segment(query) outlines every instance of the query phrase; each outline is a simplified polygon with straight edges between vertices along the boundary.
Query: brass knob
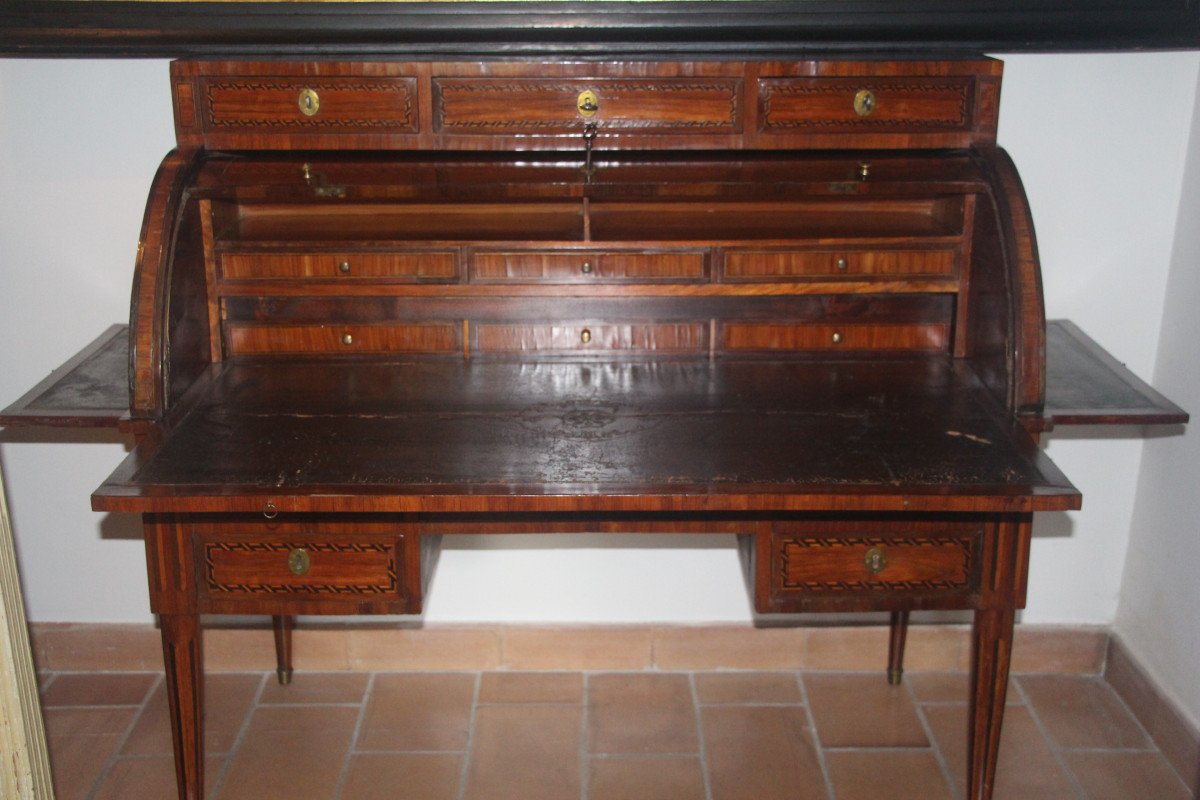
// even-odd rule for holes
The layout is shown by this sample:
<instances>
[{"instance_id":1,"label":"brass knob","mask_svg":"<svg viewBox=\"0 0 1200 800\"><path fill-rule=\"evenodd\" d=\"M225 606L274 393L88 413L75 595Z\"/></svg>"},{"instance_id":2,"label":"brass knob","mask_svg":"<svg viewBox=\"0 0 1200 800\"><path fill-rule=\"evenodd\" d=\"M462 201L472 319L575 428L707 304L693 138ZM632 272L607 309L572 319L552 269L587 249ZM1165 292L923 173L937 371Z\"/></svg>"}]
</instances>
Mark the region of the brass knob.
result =
<instances>
[{"instance_id":1,"label":"brass knob","mask_svg":"<svg viewBox=\"0 0 1200 800\"><path fill-rule=\"evenodd\" d=\"M599 99L593 90L585 90L578 95L577 102L577 109L582 116L591 118L599 111Z\"/></svg>"},{"instance_id":2,"label":"brass knob","mask_svg":"<svg viewBox=\"0 0 1200 800\"><path fill-rule=\"evenodd\" d=\"M832 344L840 344L843 338L841 332L834 332L831 337Z\"/></svg>"},{"instance_id":3,"label":"brass knob","mask_svg":"<svg viewBox=\"0 0 1200 800\"><path fill-rule=\"evenodd\" d=\"M867 180L870 174L871 166L870 162L860 162L857 169L857 173L859 180Z\"/></svg>"},{"instance_id":4,"label":"brass knob","mask_svg":"<svg viewBox=\"0 0 1200 800\"><path fill-rule=\"evenodd\" d=\"M307 551L302 548L294 548L288 553L287 564L289 571L298 576L306 575L311 570L311 558Z\"/></svg>"},{"instance_id":5,"label":"brass knob","mask_svg":"<svg viewBox=\"0 0 1200 800\"><path fill-rule=\"evenodd\" d=\"M344 345L352 345L354 341L352 334L347 333L342 336L341 341Z\"/></svg>"},{"instance_id":6,"label":"brass knob","mask_svg":"<svg viewBox=\"0 0 1200 800\"><path fill-rule=\"evenodd\" d=\"M590 275L593 271L593 266L590 261L586 261L582 264L581 269L582 273Z\"/></svg>"},{"instance_id":7,"label":"brass knob","mask_svg":"<svg viewBox=\"0 0 1200 800\"><path fill-rule=\"evenodd\" d=\"M592 332L586 328L581 331L580 339L583 344L588 344L592 339Z\"/></svg>"},{"instance_id":8,"label":"brass knob","mask_svg":"<svg viewBox=\"0 0 1200 800\"><path fill-rule=\"evenodd\" d=\"M264 517L269 520L278 517L278 509L272 501L269 501L265 504L262 512Z\"/></svg>"},{"instance_id":9,"label":"brass knob","mask_svg":"<svg viewBox=\"0 0 1200 800\"><path fill-rule=\"evenodd\" d=\"M872 547L867 553L864 560L864 564L869 574L873 576L882 572L888 566L888 559L883 549L879 547Z\"/></svg>"},{"instance_id":10,"label":"brass knob","mask_svg":"<svg viewBox=\"0 0 1200 800\"><path fill-rule=\"evenodd\" d=\"M300 111L305 116L312 117L318 113L320 106L320 99L318 93L314 90L310 88L305 88L300 91L297 100L297 104Z\"/></svg>"},{"instance_id":11,"label":"brass knob","mask_svg":"<svg viewBox=\"0 0 1200 800\"><path fill-rule=\"evenodd\" d=\"M867 117L876 109L876 99L874 93L867 89L863 89L856 92L853 102L853 106L856 113L861 117Z\"/></svg>"},{"instance_id":12,"label":"brass knob","mask_svg":"<svg viewBox=\"0 0 1200 800\"><path fill-rule=\"evenodd\" d=\"M343 261L338 264L338 270L343 274L349 274L351 271L351 265L349 261Z\"/></svg>"},{"instance_id":13,"label":"brass knob","mask_svg":"<svg viewBox=\"0 0 1200 800\"><path fill-rule=\"evenodd\" d=\"M848 261L845 257L841 257L836 260L836 268L840 271L844 271L848 269Z\"/></svg>"}]
</instances>

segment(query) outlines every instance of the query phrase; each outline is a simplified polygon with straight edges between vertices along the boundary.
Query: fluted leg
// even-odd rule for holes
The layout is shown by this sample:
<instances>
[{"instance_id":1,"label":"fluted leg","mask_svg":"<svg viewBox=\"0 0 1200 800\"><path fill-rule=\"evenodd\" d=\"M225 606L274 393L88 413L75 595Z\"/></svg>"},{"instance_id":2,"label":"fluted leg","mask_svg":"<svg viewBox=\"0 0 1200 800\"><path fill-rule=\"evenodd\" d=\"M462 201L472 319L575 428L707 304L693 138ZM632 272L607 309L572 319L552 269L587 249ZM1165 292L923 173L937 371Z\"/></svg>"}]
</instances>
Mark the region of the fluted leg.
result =
<instances>
[{"instance_id":1,"label":"fluted leg","mask_svg":"<svg viewBox=\"0 0 1200 800\"><path fill-rule=\"evenodd\" d=\"M202 800L204 796L203 713L203 700L202 631L196 614L165 614L159 616L164 653L166 687L171 719L179 800Z\"/></svg>"},{"instance_id":2,"label":"fluted leg","mask_svg":"<svg viewBox=\"0 0 1200 800\"><path fill-rule=\"evenodd\" d=\"M968 800L990 800L994 783L1010 666L1015 611L1010 609L976 610L973 635L972 674L972 691L968 743Z\"/></svg>"}]
</instances>

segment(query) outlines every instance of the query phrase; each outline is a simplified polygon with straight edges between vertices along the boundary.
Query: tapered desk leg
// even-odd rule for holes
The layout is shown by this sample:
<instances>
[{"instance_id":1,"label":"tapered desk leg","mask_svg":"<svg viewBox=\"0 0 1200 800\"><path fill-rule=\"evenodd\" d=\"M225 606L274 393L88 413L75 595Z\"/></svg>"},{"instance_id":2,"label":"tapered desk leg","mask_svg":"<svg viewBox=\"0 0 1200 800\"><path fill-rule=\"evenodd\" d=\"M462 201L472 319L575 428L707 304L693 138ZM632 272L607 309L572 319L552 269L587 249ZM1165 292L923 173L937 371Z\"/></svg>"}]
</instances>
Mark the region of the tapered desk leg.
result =
<instances>
[{"instance_id":1,"label":"tapered desk leg","mask_svg":"<svg viewBox=\"0 0 1200 800\"><path fill-rule=\"evenodd\" d=\"M972 672L972 695L968 739L968 800L990 800L993 790L1010 667L1015 611L1010 609L976 610L973 635Z\"/></svg>"},{"instance_id":2,"label":"tapered desk leg","mask_svg":"<svg viewBox=\"0 0 1200 800\"><path fill-rule=\"evenodd\" d=\"M277 662L277 677L279 684L285 686L290 684L293 675L292 660L292 632L294 625L294 618L287 615L275 615L273 619L274 634Z\"/></svg>"},{"instance_id":3,"label":"tapered desk leg","mask_svg":"<svg viewBox=\"0 0 1200 800\"><path fill-rule=\"evenodd\" d=\"M179 800L202 800L204 796L203 700L202 633L197 614L165 614L159 616L164 652L166 687L171 719Z\"/></svg>"},{"instance_id":4,"label":"tapered desk leg","mask_svg":"<svg viewBox=\"0 0 1200 800\"><path fill-rule=\"evenodd\" d=\"M891 617L888 662L888 682L892 685L899 685L902 679L904 654L909 616L909 610L891 612Z\"/></svg>"}]
</instances>

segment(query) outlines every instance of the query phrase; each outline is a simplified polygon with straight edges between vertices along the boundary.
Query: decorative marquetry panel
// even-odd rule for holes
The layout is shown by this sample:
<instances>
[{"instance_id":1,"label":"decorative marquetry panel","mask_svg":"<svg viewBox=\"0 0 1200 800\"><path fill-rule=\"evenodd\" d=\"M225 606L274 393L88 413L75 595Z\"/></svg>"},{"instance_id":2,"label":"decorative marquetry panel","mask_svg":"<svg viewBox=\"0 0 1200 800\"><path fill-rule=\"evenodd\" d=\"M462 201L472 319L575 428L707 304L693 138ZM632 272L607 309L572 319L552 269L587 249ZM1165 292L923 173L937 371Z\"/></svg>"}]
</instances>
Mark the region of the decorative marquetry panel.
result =
<instances>
[{"instance_id":1,"label":"decorative marquetry panel","mask_svg":"<svg viewBox=\"0 0 1200 800\"><path fill-rule=\"evenodd\" d=\"M202 549L204 577L208 591L219 593L250 594L371 595L396 593L399 585L396 569L396 546L390 542L315 542L254 541L234 542L205 542ZM293 553L303 553L303 571L297 568Z\"/></svg>"},{"instance_id":2,"label":"decorative marquetry panel","mask_svg":"<svg viewBox=\"0 0 1200 800\"><path fill-rule=\"evenodd\" d=\"M977 535L883 536L787 536L777 542L777 588L787 592L848 593L883 591L937 593L970 590L977 581L978 568Z\"/></svg>"},{"instance_id":3,"label":"decorative marquetry panel","mask_svg":"<svg viewBox=\"0 0 1200 800\"><path fill-rule=\"evenodd\" d=\"M539 79L434 78L434 127L437 132L467 134L514 133L557 134L582 131L585 125L593 122L600 132L614 129L647 132L672 132L737 133L741 127L741 81L737 79L646 79L642 80L578 79L547 80ZM579 111L579 97L584 92L593 92L597 109L588 116Z\"/></svg>"},{"instance_id":4,"label":"decorative marquetry panel","mask_svg":"<svg viewBox=\"0 0 1200 800\"><path fill-rule=\"evenodd\" d=\"M392 132L416 133L417 127L416 97L416 78L354 79L246 77L208 80L202 85L201 106L206 127L211 130L231 131L245 129L268 131L294 129L331 132L382 129ZM306 93L311 95L307 111L303 107Z\"/></svg>"},{"instance_id":5,"label":"decorative marquetry panel","mask_svg":"<svg viewBox=\"0 0 1200 800\"><path fill-rule=\"evenodd\" d=\"M836 131L905 129L909 131L962 130L970 127L973 83L970 79L897 79L865 77L861 78L766 78L759 81L760 127L764 132L780 132L801 129ZM871 100L865 106L861 99L868 94Z\"/></svg>"}]
</instances>

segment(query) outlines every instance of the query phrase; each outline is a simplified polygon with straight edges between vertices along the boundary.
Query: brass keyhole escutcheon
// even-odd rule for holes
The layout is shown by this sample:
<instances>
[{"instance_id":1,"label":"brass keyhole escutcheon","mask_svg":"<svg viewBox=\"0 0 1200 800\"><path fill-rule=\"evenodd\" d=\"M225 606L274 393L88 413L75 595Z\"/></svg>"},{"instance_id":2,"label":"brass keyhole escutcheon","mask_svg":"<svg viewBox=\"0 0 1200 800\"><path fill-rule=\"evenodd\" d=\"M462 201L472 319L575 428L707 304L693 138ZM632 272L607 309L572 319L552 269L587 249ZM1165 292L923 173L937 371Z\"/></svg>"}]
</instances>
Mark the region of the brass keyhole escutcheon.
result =
<instances>
[{"instance_id":1,"label":"brass keyhole escutcheon","mask_svg":"<svg viewBox=\"0 0 1200 800\"><path fill-rule=\"evenodd\" d=\"M599 110L599 99L593 90L585 90L578 95L577 102L577 110L583 116L589 118L594 116Z\"/></svg>"},{"instance_id":2,"label":"brass keyhole escutcheon","mask_svg":"<svg viewBox=\"0 0 1200 800\"><path fill-rule=\"evenodd\" d=\"M867 551L864 561L865 567L871 576L877 575L883 571L888 565L888 559L883 549L878 547L874 547Z\"/></svg>"},{"instance_id":3,"label":"brass keyhole escutcheon","mask_svg":"<svg viewBox=\"0 0 1200 800\"><path fill-rule=\"evenodd\" d=\"M591 342L592 338L592 332L586 328L581 331L580 337L582 344L587 344Z\"/></svg>"},{"instance_id":4,"label":"brass keyhole escutcheon","mask_svg":"<svg viewBox=\"0 0 1200 800\"><path fill-rule=\"evenodd\" d=\"M310 88L305 88L300 91L297 102L300 111L303 115L311 117L318 113L320 106L320 101L319 94L314 90Z\"/></svg>"},{"instance_id":5,"label":"brass keyhole escutcheon","mask_svg":"<svg viewBox=\"0 0 1200 800\"><path fill-rule=\"evenodd\" d=\"M294 548L289 552L287 562L289 571L298 576L306 575L311 570L311 558L307 551L302 548Z\"/></svg>"},{"instance_id":6,"label":"brass keyhole escutcheon","mask_svg":"<svg viewBox=\"0 0 1200 800\"><path fill-rule=\"evenodd\" d=\"M876 109L876 99L874 93L867 89L861 89L855 95L853 105L855 112L861 117L867 117Z\"/></svg>"}]
</instances>

